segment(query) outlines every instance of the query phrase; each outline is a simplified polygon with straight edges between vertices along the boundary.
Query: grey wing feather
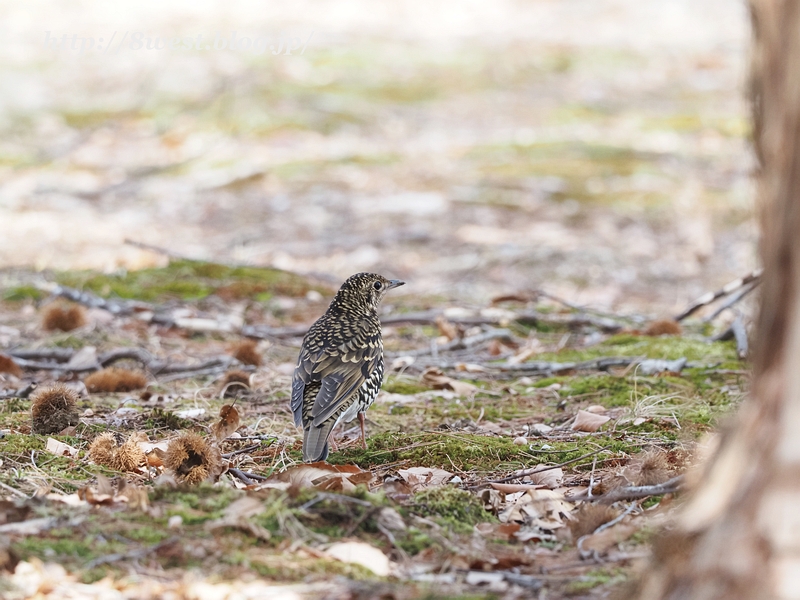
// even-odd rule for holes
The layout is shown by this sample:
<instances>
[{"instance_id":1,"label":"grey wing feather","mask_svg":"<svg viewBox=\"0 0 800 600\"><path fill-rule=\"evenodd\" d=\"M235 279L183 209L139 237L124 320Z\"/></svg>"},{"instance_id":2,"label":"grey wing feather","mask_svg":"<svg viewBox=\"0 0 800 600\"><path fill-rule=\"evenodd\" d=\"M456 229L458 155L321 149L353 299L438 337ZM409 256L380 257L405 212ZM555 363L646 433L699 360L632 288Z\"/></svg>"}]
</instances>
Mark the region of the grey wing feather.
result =
<instances>
[{"instance_id":1,"label":"grey wing feather","mask_svg":"<svg viewBox=\"0 0 800 600\"><path fill-rule=\"evenodd\" d=\"M318 426L330 418L340 410L344 403L348 402L371 375L377 366L381 352L381 345L377 344L372 348L367 347L367 351L360 351L355 358L347 354L327 356L323 368L322 387L317 395L311 411L314 426Z\"/></svg>"},{"instance_id":2,"label":"grey wing feather","mask_svg":"<svg viewBox=\"0 0 800 600\"><path fill-rule=\"evenodd\" d=\"M312 381L310 375L313 368L313 361L308 352L304 348L301 352L298 363L293 375L290 406L294 417L295 426L299 426L303 425L303 417L304 397L306 390L306 386Z\"/></svg>"}]
</instances>

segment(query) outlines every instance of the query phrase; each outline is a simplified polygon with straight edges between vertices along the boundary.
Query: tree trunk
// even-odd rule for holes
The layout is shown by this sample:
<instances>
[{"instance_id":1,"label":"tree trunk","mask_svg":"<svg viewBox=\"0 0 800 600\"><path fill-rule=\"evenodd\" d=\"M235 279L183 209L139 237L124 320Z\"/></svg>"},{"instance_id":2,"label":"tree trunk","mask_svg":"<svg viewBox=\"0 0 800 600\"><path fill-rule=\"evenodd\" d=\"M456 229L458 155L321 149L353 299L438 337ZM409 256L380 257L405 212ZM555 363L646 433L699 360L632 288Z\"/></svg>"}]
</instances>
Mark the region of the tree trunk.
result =
<instances>
[{"instance_id":1,"label":"tree trunk","mask_svg":"<svg viewBox=\"0 0 800 600\"><path fill-rule=\"evenodd\" d=\"M800 297L797 290L800 279L800 2L788 0L750 0L754 37L751 79L754 145L759 160L758 197L762 231L760 248L764 269L760 312L755 331L753 383L750 398L745 401L731 427L721 435L718 448L701 473L695 489L680 512L673 527L654 547L654 556L646 575L637 585L634 596L646 600L800 598Z\"/></svg>"}]
</instances>

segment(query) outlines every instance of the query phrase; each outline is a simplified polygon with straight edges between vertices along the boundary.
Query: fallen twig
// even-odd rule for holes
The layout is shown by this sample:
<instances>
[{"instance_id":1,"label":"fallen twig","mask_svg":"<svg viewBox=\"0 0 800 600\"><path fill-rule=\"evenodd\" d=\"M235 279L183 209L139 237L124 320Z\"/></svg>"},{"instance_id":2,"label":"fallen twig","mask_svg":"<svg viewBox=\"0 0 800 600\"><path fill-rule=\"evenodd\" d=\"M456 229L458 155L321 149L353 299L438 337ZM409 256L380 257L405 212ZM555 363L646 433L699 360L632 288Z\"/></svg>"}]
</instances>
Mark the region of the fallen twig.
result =
<instances>
[{"instance_id":1,"label":"fallen twig","mask_svg":"<svg viewBox=\"0 0 800 600\"><path fill-rule=\"evenodd\" d=\"M247 485L252 485L256 483L255 480L250 478L249 476L239 469L235 468L228 468L227 472L241 480L241 481Z\"/></svg>"},{"instance_id":2,"label":"fallen twig","mask_svg":"<svg viewBox=\"0 0 800 600\"><path fill-rule=\"evenodd\" d=\"M524 477L551 470L563 467L593 456L609 449L609 447L604 447L570 460L554 465L543 467L539 467L517 471L508 476L499 479L486 481L469 488L472 489L495 483L503 483Z\"/></svg>"},{"instance_id":3,"label":"fallen twig","mask_svg":"<svg viewBox=\"0 0 800 600\"><path fill-rule=\"evenodd\" d=\"M98 355L97 362L100 366L105 367L121 360L133 360L139 362L150 372L154 375L169 375L161 380L165 381L207 374L226 369L237 361L232 357L225 355L215 357L198 364L172 363L168 361L155 358L143 349L137 348L119 348ZM42 350L14 350L9 353L21 368L31 370L66 370L77 372L97 370L96 364L90 364L84 367L74 368L70 367L66 364L74 355L76 351L60 349L58 351ZM52 357L57 362L43 362L27 359L26 356Z\"/></svg>"},{"instance_id":4,"label":"fallen twig","mask_svg":"<svg viewBox=\"0 0 800 600\"><path fill-rule=\"evenodd\" d=\"M728 295L753 282L759 283L763 270L758 269L745 276L730 282L718 290L705 294L694 301L682 312L673 319L679 322L693 314L698 310L710 304L721 297Z\"/></svg>"},{"instance_id":5,"label":"fallen twig","mask_svg":"<svg viewBox=\"0 0 800 600\"><path fill-rule=\"evenodd\" d=\"M129 238L125 238L123 241L124 244L141 249L149 251L166 256L172 259L187 260L192 260L192 259L184 255L177 253L165 248L133 240Z\"/></svg>"},{"instance_id":6,"label":"fallen twig","mask_svg":"<svg viewBox=\"0 0 800 600\"><path fill-rule=\"evenodd\" d=\"M137 301L117 300L105 299L91 292L60 285L47 283L39 286L45 291L49 292L53 296L63 297L75 302L91 308L98 308L106 310L115 315L127 315L133 313L136 309L145 310L152 308L149 304Z\"/></svg>"},{"instance_id":7,"label":"fallen twig","mask_svg":"<svg viewBox=\"0 0 800 600\"><path fill-rule=\"evenodd\" d=\"M571 502L583 501L598 502L604 504L611 504L618 501L639 499L654 496L677 492L682 489L684 482L684 475L679 475L661 484L641 486L627 486L614 489L603 495L593 495L590 497L586 493L564 498Z\"/></svg>"},{"instance_id":8,"label":"fallen twig","mask_svg":"<svg viewBox=\"0 0 800 600\"><path fill-rule=\"evenodd\" d=\"M60 362L67 362L73 355L75 350L67 348L44 348L46 349L26 350L10 350L6 352L15 358L30 360L54 360Z\"/></svg>"},{"instance_id":9,"label":"fallen twig","mask_svg":"<svg viewBox=\"0 0 800 600\"><path fill-rule=\"evenodd\" d=\"M749 350L747 333L741 316L737 316L731 325L734 337L736 341L737 349L737 354L740 359L746 359Z\"/></svg>"},{"instance_id":10,"label":"fallen twig","mask_svg":"<svg viewBox=\"0 0 800 600\"><path fill-rule=\"evenodd\" d=\"M712 321L718 317L721 313L730 308L740 301L756 288L759 284L759 280L757 280L750 285L745 287L734 294L719 306L709 315L701 319L704 324Z\"/></svg>"},{"instance_id":11,"label":"fallen twig","mask_svg":"<svg viewBox=\"0 0 800 600\"><path fill-rule=\"evenodd\" d=\"M741 359L746 359L749 349L748 339L746 329L742 320L741 316L737 316L728 328L711 338L710 341L726 341L732 339L736 339L737 351L737 356Z\"/></svg>"},{"instance_id":12,"label":"fallen twig","mask_svg":"<svg viewBox=\"0 0 800 600\"><path fill-rule=\"evenodd\" d=\"M382 324L387 326L400 325L430 325L436 323L437 318L442 317L455 324L470 325L507 325L510 321L528 325L543 324L568 327L574 329L586 326L592 326L608 333L618 332L625 327L624 323L609 318L583 314L546 314L533 311L497 315L476 313L471 315L448 316L445 311L437 310L388 316L381 319ZM241 331L243 336L259 339L303 337L308 330L307 326L276 328L257 326L244 326ZM455 344L453 349L463 348Z\"/></svg>"},{"instance_id":13,"label":"fallen twig","mask_svg":"<svg viewBox=\"0 0 800 600\"><path fill-rule=\"evenodd\" d=\"M399 356L420 356L442 352L472 348L493 340L500 340L517 344L519 342L508 329L492 329L489 331L465 338L458 338L439 346L440 345L433 345L429 348L396 353Z\"/></svg>"},{"instance_id":14,"label":"fallen twig","mask_svg":"<svg viewBox=\"0 0 800 600\"><path fill-rule=\"evenodd\" d=\"M261 444L256 444L250 446L233 451L228 453L222 454L222 458L230 458L237 455L247 453L257 449L261 448Z\"/></svg>"}]
</instances>

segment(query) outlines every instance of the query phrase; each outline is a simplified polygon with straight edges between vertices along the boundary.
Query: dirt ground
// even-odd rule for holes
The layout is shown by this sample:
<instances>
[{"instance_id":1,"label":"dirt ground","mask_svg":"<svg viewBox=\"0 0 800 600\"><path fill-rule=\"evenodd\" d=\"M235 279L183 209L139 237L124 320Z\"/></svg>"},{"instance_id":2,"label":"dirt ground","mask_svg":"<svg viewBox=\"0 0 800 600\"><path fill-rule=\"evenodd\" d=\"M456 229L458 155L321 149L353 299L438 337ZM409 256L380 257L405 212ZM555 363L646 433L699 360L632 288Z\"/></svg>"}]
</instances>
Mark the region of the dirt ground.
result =
<instances>
[{"instance_id":1,"label":"dirt ground","mask_svg":"<svg viewBox=\"0 0 800 600\"><path fill-rule=\"evenodd\" d=\"M717 426L747 392L749 375L740 340L716 339L738 317L747 323L752 297L709 319L710 308L678 323L670 319L695 298L757 268L745 81L749 27L744 5L732 2L568 0L374 3L360 2L89 3L80 11L52 2L0 3L5 43L0 46L0 562L0 596L12 598L610 598L644 566L651 542L671 516ZM338 432L329 465L304 465L287 401L290 380L303 334L347 276L363 269L406 280L382 305L388 377L368 418L365 450L352 423ZM59 383L74 403L52 417L45 401ZM97 375L109 365L134 371Z\"/></svg>"},{"instance_id":2,"label":"dirt ground","mask_svg":"<svg viewBox=\"0 0 800 600\"><path fill-rule=\"evenodd\" d=\"M0 51L2 68L0 218L6 226L0 244L0 264L109 270L153 265L164 257L123 245L125 238L162 247L189 258L274 266L340 280L359 270L375 270L406 279L415 291L480 303L499 293L538 288L599 308L658 313L673 311L696 296L754 268L755 253L745 82L747 27L745 7L736 2L636 2L614 1L401 2L379 7L363 2L229 3L220 4L123 2L110 7L89 2L83 12L45 1L1 6L8 41ZM146 50L178 36L200 38L203 46L233 34L269 40L274 50ZM280 37L302 40L304 49L276 55ZM94 38L92 51L72 50L72 35ZM46 31L69 38L65 49L45 45Z\"/></svg>"}]
</instances>

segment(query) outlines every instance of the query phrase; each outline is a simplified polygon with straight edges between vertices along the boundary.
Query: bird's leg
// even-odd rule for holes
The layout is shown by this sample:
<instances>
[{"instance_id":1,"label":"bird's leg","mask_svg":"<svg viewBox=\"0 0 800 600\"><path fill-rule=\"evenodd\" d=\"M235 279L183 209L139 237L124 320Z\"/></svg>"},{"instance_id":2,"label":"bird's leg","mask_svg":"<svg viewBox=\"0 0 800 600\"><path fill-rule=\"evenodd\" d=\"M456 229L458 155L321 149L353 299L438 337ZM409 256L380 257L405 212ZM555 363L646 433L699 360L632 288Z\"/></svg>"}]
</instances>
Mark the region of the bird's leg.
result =
<instances>
[{"instance_id":1,"label":"bird's leg","mask_svg":"<svg viewBox=\"0 0 800 600\"><path fill-rule=\"evenodd\" d=\"M367 446L365 434L365 415L363 412L359 412L358 417L360 424L361 434L362 446L364 450L367 450Z\"/></svg>"}]
</instances>

